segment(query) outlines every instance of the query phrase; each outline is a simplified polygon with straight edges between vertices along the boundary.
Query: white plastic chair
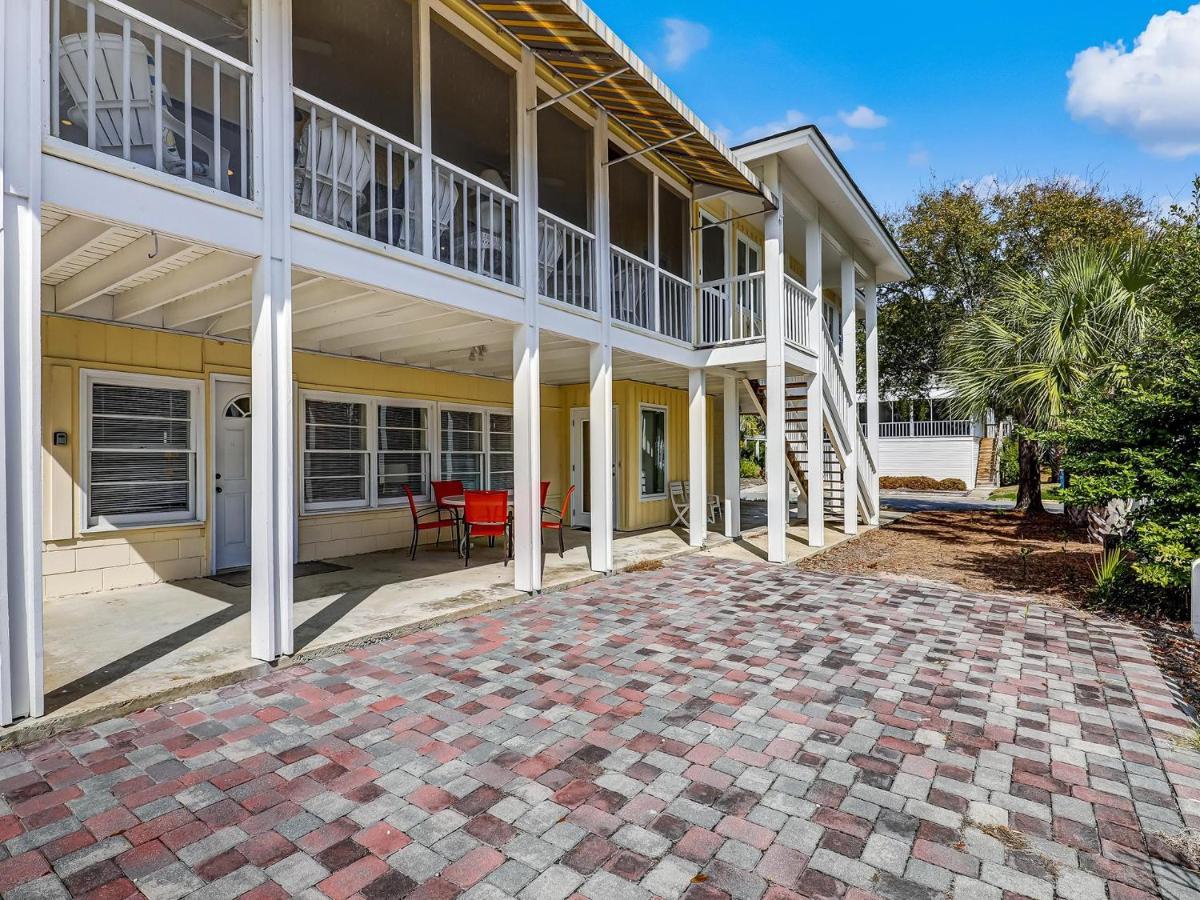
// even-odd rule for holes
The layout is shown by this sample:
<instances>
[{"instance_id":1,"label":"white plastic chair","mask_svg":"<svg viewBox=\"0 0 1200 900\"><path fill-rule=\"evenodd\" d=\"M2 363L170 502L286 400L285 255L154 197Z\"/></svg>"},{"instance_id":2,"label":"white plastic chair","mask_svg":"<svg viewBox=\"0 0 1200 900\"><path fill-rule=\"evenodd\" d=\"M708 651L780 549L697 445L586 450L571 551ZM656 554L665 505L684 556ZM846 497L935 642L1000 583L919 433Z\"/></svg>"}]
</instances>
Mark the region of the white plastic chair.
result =
<instances>
[{"instance_id":1,"label":"white plastic chair","mask_svg":"<svg viewBox=\"0 0 1200 900\"><path fill-rule=\"evenodd\" d=\"M124 157L124 127L128 124L131 160L154 168L156 164L156 148L161 142L163 169L180 177L186 173L186 157L178 142L187 142L187 127L170 111L168 95L164 84L162 93L161 134L155 135L153 57L139 39L131 38L129 44L129 122L125 122L125 101L121 90L124 55L123 37L117 33L95 33L94 77L95 147L105 153ZM59 72L73 103L64 116L74 125L87 129L89 105L86 79L88 68L88 34L78 33L64 36L60 42ZM190 136L193 150L199 150L208 158L208 165L193 157L192 174L222 189L226 188L229 153L223 146L220 160L214 160L214 141L192 128Z\"/></svg>"},{"instance_id":2,"label":"white plastic chair","mask_svg":"<svg viewBox=\"0 0 1200 900\"><path fill-rule=\"evenodd\" d=\"M671 527L679 526L686 527L690 514L690 482L682 481L671 481L669 485L669 493L672 506L675 516ZM713 523L722 517L721 499L715 494L706 495L705 502L707 513L707 522Z\"/></svg>"},{"instance_id":3,"label":"white plastic chair","mask_svg":"<svg viewBox=\"0 0 1200 900\"><path fill-rule=\"evenodd\" d=\"M336 134L337 160L334 159L334 120L318 115L314 133L312 120L306 122L299 139L295 191L296 209L300 214L348 230L354 230L355 198L362 194L371 177L368 141L362 137L352 140L350 129L338 121ZM309 160L310 148L316 158L311 165ZM334 200L334 184L337 188L336 211ZM360 210L364 204L360 197L359 204Z\"/></svg>"}]
</instances>

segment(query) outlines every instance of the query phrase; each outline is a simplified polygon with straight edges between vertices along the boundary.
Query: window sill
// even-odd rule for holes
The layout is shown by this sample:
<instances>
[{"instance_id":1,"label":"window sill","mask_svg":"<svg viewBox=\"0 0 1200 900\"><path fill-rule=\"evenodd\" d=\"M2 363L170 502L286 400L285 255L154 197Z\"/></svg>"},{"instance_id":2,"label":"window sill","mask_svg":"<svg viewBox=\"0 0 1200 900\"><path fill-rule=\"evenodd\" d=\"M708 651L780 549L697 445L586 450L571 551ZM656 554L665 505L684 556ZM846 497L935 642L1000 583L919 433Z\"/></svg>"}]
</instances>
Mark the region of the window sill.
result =
<instances>
[{"instance_id":1,"label":"window sill","mask_svg":"<svg viewBox=\"0 0 1200 900\"><path fill-rule=\"evenodd\" d=\"M668 499L668 495L664 493L665 494L643 495L639 496L639 502L655 502Z\"/></svg>"},{"instance_id":2,"label":"window sill","mask_svg":"<svg viewBox=\"0 0 1200 900\"><path fill-rule=\"evenodd\" d=\"M206 519L194 519L175 521L127 523L115 524L111 523L92 525L81 528L79 532L80 536L121 533L135 531L153 531L167 529L204 527L206 523Z\"/></svg>"}]
</instances>

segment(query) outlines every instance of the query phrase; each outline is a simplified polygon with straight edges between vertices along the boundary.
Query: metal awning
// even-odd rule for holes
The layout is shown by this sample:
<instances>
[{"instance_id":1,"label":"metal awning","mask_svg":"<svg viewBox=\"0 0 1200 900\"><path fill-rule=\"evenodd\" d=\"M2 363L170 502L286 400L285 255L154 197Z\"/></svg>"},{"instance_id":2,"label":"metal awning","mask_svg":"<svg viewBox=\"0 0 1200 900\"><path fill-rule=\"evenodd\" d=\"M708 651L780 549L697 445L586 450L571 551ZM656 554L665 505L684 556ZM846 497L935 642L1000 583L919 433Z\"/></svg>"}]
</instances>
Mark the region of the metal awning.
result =
<instances>
[{"instance_id":1,"label":"metal awning","mask_svg":"<svg viewBox=\"0 0 1200 900\"><path fill-rule=\"evenodd\" d=\"M754 193L773 203L775 198L690 109L580 0L471 0L482 12L534 52L537 57L571 85L607 111L609 115L643 142L643 149L657 146L654 152L694 184L713 185L723 189Z\"/></svg>"}]
</instances>

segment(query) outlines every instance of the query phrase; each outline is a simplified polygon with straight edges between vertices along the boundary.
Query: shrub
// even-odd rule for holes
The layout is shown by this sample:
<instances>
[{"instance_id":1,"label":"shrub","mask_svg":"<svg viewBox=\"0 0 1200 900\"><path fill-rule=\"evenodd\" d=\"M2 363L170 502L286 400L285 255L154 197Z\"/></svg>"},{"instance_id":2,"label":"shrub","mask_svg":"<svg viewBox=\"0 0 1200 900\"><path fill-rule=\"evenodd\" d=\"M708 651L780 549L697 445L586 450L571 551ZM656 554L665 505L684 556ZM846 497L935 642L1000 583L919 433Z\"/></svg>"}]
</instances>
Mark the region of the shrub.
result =
<instances>
[{"instance_id":1,"label":"shrub","mask_svg":"<svg viewBox=\"0 0 1200 900\"><path fill-rule=\"evenodd\" d=\"M939 480L928 476L880 476L880 487L886 489L899 489L923 491L959 491L966 490L966 484L961 479L951 478Z\"/></svg>"},{"instance_id":2,"label":"shrub","mask_svg":"<svg viewBox=\"0 0 1200 900\"><path fill-rule=\"evenodd\" d=\"M740 461L740 476L743 478L759 478L762 474L762 468L758 463L750 459L742 458Z\"/></svg>"},{"instance_id":3,"label":"shrub","mask_svg":"<svg viewBox=\"0 0 1200 900\"><path fill-rule=\"evenodd\" d=\"M1001 485L1010 485L1017 484L1019 480L1019 459L1018 452L1019 442L1014 436L1004 440L1001 447L999 463L999 479Z\"/></svg>"}]
</instances>

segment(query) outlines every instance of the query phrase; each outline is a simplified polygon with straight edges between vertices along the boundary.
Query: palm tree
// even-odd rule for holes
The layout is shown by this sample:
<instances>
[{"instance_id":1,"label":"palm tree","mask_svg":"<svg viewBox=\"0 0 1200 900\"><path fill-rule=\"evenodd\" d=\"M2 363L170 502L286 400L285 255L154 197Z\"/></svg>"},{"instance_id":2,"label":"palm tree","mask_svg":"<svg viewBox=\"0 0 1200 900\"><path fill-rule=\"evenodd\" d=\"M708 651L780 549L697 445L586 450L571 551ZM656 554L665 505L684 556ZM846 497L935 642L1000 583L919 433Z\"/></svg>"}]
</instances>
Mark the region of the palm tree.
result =
<instances>
[{"instance_id":1,"label":"palm tree","mask_svg":"<svg viewBox=\"0 0 1200 900\"><path fill-rule=\"evenodd\" d=\"M1039 444L1030 434L1057 428L1085 386L1124 378L1117 351L1139 342L1151 319L1147 294L1151 288L1148 254L1141 245L1117 251L1085 246L1068 250L1052 259L1047 269L1039 274L1011 273L999 277L997 292L951 329L944 344L945 380L956 391L956 404L965 417L976 417L994 409L998 416L1010 416L1018 427L1019 469L1017 508L1033 513L1043 512L1040 485Z\"/></svg>"}]
</instances>

